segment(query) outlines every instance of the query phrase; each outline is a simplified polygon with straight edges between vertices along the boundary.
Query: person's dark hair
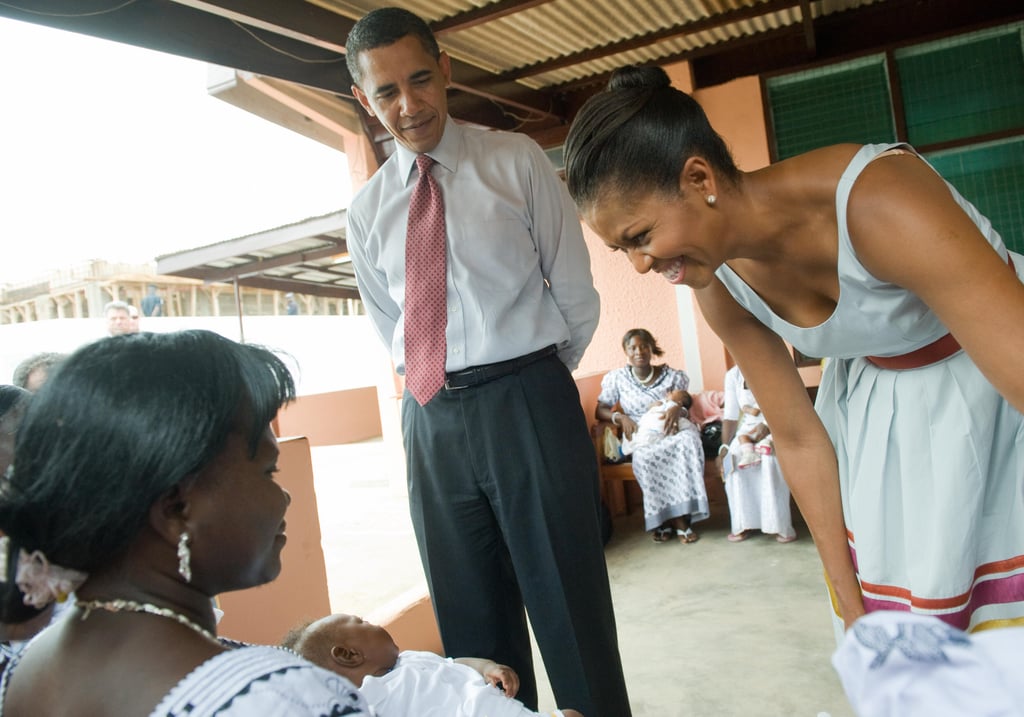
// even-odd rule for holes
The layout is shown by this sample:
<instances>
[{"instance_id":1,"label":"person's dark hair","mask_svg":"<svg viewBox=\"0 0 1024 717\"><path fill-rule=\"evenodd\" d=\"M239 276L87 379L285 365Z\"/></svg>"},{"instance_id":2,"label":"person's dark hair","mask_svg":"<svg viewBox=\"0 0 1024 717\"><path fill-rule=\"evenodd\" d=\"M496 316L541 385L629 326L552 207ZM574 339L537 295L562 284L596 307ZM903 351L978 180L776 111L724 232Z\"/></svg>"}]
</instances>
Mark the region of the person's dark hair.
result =
<instances>
[{"instance_id":1,"label":"person's dark hair","mask_svg":"<svg viewBox=\"0 0 1024 717\"><path fill-rule=\"evenodd\" d=\"M0 419L10 410L32 395L21 386L16 385L2 384L0 387Z\"/></svg>"},{"instance_id":2,"label":"person's dark hair","mask_svg":"<svg viewBox=\"0 0 1024 717\"><path fill-rule=\"evenodd\" d=\"M32 400L17 435L13 474L0 484L0 529L28 551L41 550L52 564L89 573L121 555L145 523L149 509L159 497L196 474L216 456L232 433L239 430L247 437L250 454L254 456L260 438L281 406L295 397L294 380L283 361L264 347L240 344L208 331L195 330L164 334L143 333L106 338L87 345L69 356Z\"/></svg>"},{"instance_id":3,"label":"person's dark hair","mask_svg":"<svg viewBox=\"0 0 1024 717\"><path fill-rule=\"evenodd\" d=\"M669 196L678 195L680 174L687 159L693 156L702 156L729 181L738 182L740 174L724 141L712 128L701 106L686 93L671 87L668 75L659 67L632 66L618 69L613 73L607 89L591 97L575 116L565 144L566 178L568 191L578 206L584 208L593 204L604 190L628 196L632 192L649 190Z\"/></svg>"},{"instance_id":4,"label":"person's dark hair","mask_svg":"<svg viewBox=\"0 0 1024 717\"><path fill-rule=\"evenodd\" d=\"M346 40L346 61L349 72L355 84L361 86L362 79L358 56L363 52L392 44L409 35L417 37L426 52L436 60L440 58L440 49L435 37L427 24L421 18L405 9L394 7L384 7L371 11L355 23Z\"/></svg>"},{"instance_id":5,"label":"person's dark hair","mask_svg":"<svg viewBox=\"0 0 1024 717\"><path fill-rule=\"evenodd\" d=\"M634 328L626 332L622 339L621 346L625 350L627 345L633 337L638 337L642 341L649 346L653 355L658 356L663 355L664 351L657 343L654 337L648 330L641 328Z\"/></svg>"},{"instance_id":6,"label":"person's dark hair","mask_svg":"<svg viewBox=\"0 0 1024 717\"><path fill-rule=\"evenodd\" d=\"M53 352L42 352L33 355L25 359L18 364L15 369L12 378L14 385L24 389L28 388L28 380L32 373L38 369L45 369L47 372L65 358L65 354Z\"/></svg>"},{"instance_id":7,"label":"person's dark hair","mask_svg":"<svg viewBox=\"0 0 1024 717\"><path fill-rule=\"evenodd\" d=\"M24 604L23 595L15 583L19 546L8 539L0 539L0 566L6 566L0 574L0 623L11 624L21 623L40 614L41 610ZM0 419L30 398L32 394L17 385L0 385ZM6 469L6 465L0 464L0 477Z\"/></svg>"}]
</instances>

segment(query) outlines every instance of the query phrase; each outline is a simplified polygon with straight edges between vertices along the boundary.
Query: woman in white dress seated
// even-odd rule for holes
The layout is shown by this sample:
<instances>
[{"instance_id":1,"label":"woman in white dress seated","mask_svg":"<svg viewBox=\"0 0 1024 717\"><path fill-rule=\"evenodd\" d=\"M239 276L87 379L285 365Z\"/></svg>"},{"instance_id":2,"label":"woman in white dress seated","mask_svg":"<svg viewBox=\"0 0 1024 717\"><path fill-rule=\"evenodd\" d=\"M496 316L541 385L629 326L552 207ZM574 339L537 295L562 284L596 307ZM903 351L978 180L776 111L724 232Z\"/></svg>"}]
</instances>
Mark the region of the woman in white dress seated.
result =
<instances>
[{"instance_id":1,"label":"woman in white dress seated","mask_svg":"<svg viewBox=\"0 0 1024 717\"><path fill-rule=\"evenodd\" d=\"M13 467L0 482L0 529L7 538L0 557L16 563L16 589L5 592L37 608L75 596L66 618L41 631L8 665L0 681L0 713L6 717L89 715L113 717L369 716L367 703L350 682L280 648L244 645L218 640L212 599L218 594L268 583L280 573L289 494L274 481L279 447L269 425L280 407L294 396L294 382L282 360L266 350L234 342L205 330L168 334L134 334L107 338L83 347L67 359L32 400L17 437Z\"/></svg>"},{"instance_id":2,"label":"woman in white dress seated","mask_svg":"<svg viewBox=\"0 0 1024 717\"><path fill-rule=\"evenodd\" d=\"M648 330L637 328L626 332L621 343L627 358L627 366L607 372L602 381L602 389L597 401L596 418L601 421L609 421L622 428L623 438L634 444L632 470L643 492L645 527L657 542L664 542L676 537L681 543L693 543L699 539L691 524L709 517L709 505L703 477L704 457L700 434L696 426L688 420L686 408L691 399L687 391L690 379L684 371L662 364L654 365L651 359L664 353ZM661 435L652 437L639 429L653 419L661 423Z\"/></svg>"},{"instance_id":3,"label":"woman in white dress seated","mask_svg":"<svg viewBox=\"0 0 1024 717\"><path fill-rule=\"evenodd\" d=\"M786 543L797 539L792 523L790 505L790 492L784 480L775 454L771 435L754 396L747 386L738 366L734 366L726 373L725 382L721 456L723 474L730 512L731 530L727 540L738 542L745 540L756 531L776 535L777 542Z\"/></svg>"}]
</instances>

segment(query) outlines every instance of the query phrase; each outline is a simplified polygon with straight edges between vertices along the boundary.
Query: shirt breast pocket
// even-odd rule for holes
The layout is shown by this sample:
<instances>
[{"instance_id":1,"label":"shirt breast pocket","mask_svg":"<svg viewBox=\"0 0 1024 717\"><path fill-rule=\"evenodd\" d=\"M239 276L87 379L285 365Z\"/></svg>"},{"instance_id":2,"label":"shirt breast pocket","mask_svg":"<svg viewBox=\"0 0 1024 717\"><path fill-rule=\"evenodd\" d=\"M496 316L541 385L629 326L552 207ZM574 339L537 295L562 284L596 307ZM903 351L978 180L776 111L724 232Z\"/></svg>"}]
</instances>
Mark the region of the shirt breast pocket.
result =
<instances>
[{"instance_id":1,"label":"shirt breast pocket","mask_svg":"<svg viewBox=\"0 0 1024 717\"><path fill-rule=\"evenodd\" d=\"M526 225L518 217L498 217L464 223L459 240L453 243L452 254L455 261L467 271L471 280L482 282L486 290L504 292L521 292L529 277L535 272L539 272L539 259L533 239Z\"/></svg>"}]
</instances>

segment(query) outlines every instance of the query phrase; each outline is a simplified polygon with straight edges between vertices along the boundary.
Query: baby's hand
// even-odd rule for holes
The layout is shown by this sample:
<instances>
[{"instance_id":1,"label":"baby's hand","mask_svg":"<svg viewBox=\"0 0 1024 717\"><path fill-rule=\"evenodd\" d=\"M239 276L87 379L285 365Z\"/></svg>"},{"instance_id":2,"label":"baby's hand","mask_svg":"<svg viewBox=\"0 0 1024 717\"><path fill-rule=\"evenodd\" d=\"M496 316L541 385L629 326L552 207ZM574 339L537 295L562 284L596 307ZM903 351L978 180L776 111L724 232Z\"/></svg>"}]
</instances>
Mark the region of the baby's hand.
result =
<instances>
[{"instance_id":1,"label":"baby's hand","mask_svg":"<svg viewBox=\"0 0 1024 717\"><path fill-rule=\"evenodd\" d=\"M504 692L505 696L512 698L518 693L519 685L519 679L517 674L511 667L492 662L482 672L484 678L487 683L493 685Z\"/></svg>"}]
</instances>

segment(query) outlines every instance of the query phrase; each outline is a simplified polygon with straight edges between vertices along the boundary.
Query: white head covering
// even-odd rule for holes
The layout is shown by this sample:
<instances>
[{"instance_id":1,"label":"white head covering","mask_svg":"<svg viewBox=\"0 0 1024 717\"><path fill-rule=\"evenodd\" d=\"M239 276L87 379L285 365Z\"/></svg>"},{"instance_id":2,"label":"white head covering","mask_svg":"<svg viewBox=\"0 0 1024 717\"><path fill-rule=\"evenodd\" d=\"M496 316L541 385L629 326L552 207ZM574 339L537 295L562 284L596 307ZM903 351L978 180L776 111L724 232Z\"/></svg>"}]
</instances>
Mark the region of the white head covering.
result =
<instances>
[{"instance_id":1,"label":"white head covering","mask_svg":"<svg viewBox=\"0 0 1024 717\"><path fill-rule=\"evenodd\" d=\"M962 632L931 616L901 612L879 611L860 618L846 634L832 661L855 713L863 717L1024 717L1024 627L987 630L972 634Z\"/></svg>"}]
</instances>

